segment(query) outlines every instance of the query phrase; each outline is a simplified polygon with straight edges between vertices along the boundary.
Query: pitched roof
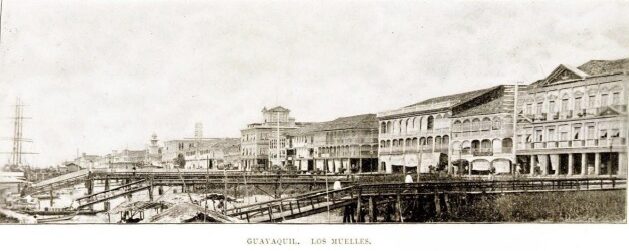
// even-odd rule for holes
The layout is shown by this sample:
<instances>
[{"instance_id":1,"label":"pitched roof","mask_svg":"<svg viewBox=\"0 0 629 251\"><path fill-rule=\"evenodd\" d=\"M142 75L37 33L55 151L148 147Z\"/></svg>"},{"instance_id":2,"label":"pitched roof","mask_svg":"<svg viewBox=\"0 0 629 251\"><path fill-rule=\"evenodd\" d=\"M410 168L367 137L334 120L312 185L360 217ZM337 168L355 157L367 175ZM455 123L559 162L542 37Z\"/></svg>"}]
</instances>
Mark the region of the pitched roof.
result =
<instances>
[{"instance_id":1,"label":"pitched roof","mask_svg":"<svg viewBox=\"0 0 629 251\"><path fill-rule=\"evenodd\" d=\"M500 96L502 97L497 98L486 103L482 103L455 115L451 117L460 117L480 115L500 113L509 112L509 108L504 105L505 96Z\"/></svg>"},{"instance_id":2,"label":"pitched roof","mask_svg":"<svg viewBox=\"0 0 629 251\"><path fill-rule=\"evenodd\" d=\"M434 103L438 103L446 101L450 101L453 102L452 105L458 104L459 103L464 102L473 98L481 95L496 88L497 87L493 87L489 88L477 90L461 93L456 94L437 97L428 99L411 105L405 107L410 107L414 106L423 105Z\"/></svg>"},{"instance_id":3,"label":"pitched roof","mask_svg":"<svg viewBox=\"0 0 629 251\"><path fill-rule=\"evenodd\" d=\"M552 71L546 78L535 81L530 85L533 87L538 87L557 82L562 82L562 79L557 79L559 75L566 70L574 74L574 77L566 80L585 79L594 76L606 75L629 71L629 58L622 58L624 59L612 60L591 60L580 66L576 67L564 64L561 64Z\"/></svg>"},{"instance_id":4,"label":"pitched roof","mask_svg":"<svg viewBox=\"0 0 629 251\"><path fill-rule=\"evenodd\" d=\"M580 66L577 68L583 71L588 73L590 75L600 75L611 74L624 71L629 71L629 58L622 58L624 59L612 60L591 60Z\"/></svg>"},{"instance_id":5,"label":"pitched roof","mask_svg":"<svg viewBox=\"0 0 629 251\"><path fill-rule=\"evenodd\" d=\"M290 110L281 106L278 106L268 109L265 107L263 109L263 113L264 111L279 112L290 111Z\"/></svg>"},{"instance_id":6,"label":"pitched roof","mask_svg":"<svg viewBox=\"0 0 629 251\"><path fill-rule=\"evenodd\" d=\"M353 129L378 129L378 122L376 114L361 114L363 115L358 115L346 117L340 117L334 120L325 122L313 123L309 125L292 131L287 134L295 136L297 135L301 135L313 132L326 131L338 130Z\"/></svg>"}]
</instances>

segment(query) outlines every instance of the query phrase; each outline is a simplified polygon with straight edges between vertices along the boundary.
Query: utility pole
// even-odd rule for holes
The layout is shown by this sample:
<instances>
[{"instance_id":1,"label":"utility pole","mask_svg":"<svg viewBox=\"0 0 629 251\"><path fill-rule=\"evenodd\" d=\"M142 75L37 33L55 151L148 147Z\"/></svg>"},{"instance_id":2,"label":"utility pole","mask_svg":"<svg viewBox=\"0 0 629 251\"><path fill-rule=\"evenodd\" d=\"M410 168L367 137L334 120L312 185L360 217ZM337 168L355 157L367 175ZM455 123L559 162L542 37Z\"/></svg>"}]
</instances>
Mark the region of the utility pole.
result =
<instances>
[{"instance_id":1,"label":"utility pole","mask_svg":"<svg viewBox=\"0 0 629 251\"><path fill-rule=\"evenodd\" d=\"M283 208L281 198L282 192L281 173L283 168L282 168L280 160L280 121L280 113L281 112L277 111L276 122L277 127L276 134L277 138L276 145L277 150L276 152L277 156L276 157L278 165L279 171L278 169L279 178L278 176L279 187L280 195L279 193L280 205L280 214L282 215L282 219L285 220L283 213Z\"/></svg>"},{"instance_id":2,"label":"utility pole","mask_svg":"<svg viewBox=\"0 0 629 251\"><path fill-rule=\"evenodd\" d=\"M418 139L419 145L419 155L418 159L417 174L417 178L416 182L419 182L420 176L420 170L422 161L424 146L421 141L422 140Z\"/></svg>"},{"instance_id":3,"label":"utility pole","mask_svg":"<svg viewBox=\"0 0 629 251\"><path fill-rule=\"evenodd\" d=\"M512 139L512 157L513 155L512 173L515 177L517 169L517 163L516 148L517 144L516 140L517 120L517 113L518 91L518 87L520 83L521 82L517 82L514 89L515 89L514 94L513 114L513 118Z\"/></svg>"}]
</instances>

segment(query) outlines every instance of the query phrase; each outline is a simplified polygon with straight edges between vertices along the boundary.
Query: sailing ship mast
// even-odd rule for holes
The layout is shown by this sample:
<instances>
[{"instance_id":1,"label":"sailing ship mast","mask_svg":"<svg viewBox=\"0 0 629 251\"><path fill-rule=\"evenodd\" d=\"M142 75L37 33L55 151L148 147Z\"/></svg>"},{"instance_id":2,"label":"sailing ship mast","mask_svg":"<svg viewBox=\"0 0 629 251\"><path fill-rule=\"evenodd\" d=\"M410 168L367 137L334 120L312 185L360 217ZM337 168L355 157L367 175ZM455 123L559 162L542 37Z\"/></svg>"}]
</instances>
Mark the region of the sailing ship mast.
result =
<instances>
[{"instance_id":1,"label":"sailing ship mast","mask_svg":"<svg viewBox=\"0 0 629 251\"><path fill-rule=\"evenodd\" d=\"M27 138L23 138L23 121L26 119L30 119L30 117L24 117L23 112L23 107L25 106L18 97L16 103L14 107L14 116L9 118L13 120L14 129L13 127L13 137L6 137L1 139L6 140L12 141L12 148L11 152L0 152L3 154L10 154L10 158L7 164L11 168L18 168L24 165L23 159L23 155L28 154L39 154L34 152L23 152L23 142L32 142L32 140Z\"/></svg>"}]
</instances>

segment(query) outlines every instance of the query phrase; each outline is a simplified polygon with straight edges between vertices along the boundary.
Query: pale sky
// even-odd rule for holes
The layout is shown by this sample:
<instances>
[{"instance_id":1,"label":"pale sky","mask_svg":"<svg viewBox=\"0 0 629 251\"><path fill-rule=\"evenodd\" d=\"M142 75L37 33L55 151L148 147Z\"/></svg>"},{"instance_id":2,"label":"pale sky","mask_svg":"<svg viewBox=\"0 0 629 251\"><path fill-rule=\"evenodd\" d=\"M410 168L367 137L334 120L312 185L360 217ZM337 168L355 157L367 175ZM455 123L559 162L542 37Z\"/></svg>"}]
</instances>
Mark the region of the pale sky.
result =
<instances>
[{"instance_id":1,"label":"pale sky","mask_svg":"<svg viewBox=\"0 0 629 251\"><path fill-rule=\"evenodd\" d=\"M4 0L0 49L0 117L12 116L11 106L18 95L27 105L25 114L34 118L26 122L24 136L35 140L24 148L41 154L27 157L27 162L34 165L49 166L74 157L77 151L103 155L114 149L143 149L153 131L163 140L192 136L195 122L204 122L206 137L239 137L241 128L261 119L260 110L265 106L281 105L290 109L297 121L324 121L344 116L385 111L433 97L515 82L529 83L544 77L561 63L579 65L591 59L617 59L629 56L629 1L337 1L78 1ZM0 122L0 137L12 136L11 122L5 119ZM1 142L1 151L10 151L10 142ZM0 156L3 164L9 156Z\"/></svg>"}]
</instances>

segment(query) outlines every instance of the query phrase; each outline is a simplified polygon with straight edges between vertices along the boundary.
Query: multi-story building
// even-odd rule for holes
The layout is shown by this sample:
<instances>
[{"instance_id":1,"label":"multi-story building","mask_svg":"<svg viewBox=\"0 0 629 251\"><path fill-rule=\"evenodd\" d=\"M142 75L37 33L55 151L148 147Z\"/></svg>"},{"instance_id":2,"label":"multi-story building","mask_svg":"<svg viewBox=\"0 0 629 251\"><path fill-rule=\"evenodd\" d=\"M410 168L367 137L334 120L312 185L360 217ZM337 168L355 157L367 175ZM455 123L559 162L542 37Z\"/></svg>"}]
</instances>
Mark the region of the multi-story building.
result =
<instances>
[{"instance_id":1,"label":"multi-story building","mask_svg":"<svg viewBox=\"0 0 629 251\"><path fill-rule=\"evenodd\" d=\"M513 145L513 132L515 85L501 85L488 89L480 95L458 104L452 108L451 145L449 159L454 173L471 175L489 173L492 169L496 174L511 173L515 170L513 165L515 156ZM525 93L527 86L518 86L518 94L521 95Z\"/></svg>"},{"instance_id":2,"label":"multi-story building","mask_svg":"<svg viewBox=\"0 0 629 251\"><path fill-rule=\"evenodd\" d=\"M175 160L181 153L187 160L191 152L195 154L197 158L200 158L201 153L197 149L201 146L205 146L210 145L216 142L222 140L219 138L186 138L182 139L178 139L165 141L162 153L162 165L166 168L176 168ZM191 165L186 164L185 168L191 168Z\"/></svg>"},{"instance_id":3,"label":"multi-story building","mask_svg":"<svg viewBox=\"0 0 629 251\"><path fill-rule=\"evenodd\" d=\"M264 122L248 124L246 128L241 130L241 167L245 170L268 170L273 166L284 166L288 164L286 161L286 148L287 142L286 133L308 124L296 122L294 118L289 117L290 110L280 106L269 109L263 108L262 113Z\"/></svg>"},{"instance_id":4,"label":"multi-story building","mask_svg":"<svg viewBox=\"0 0 629 251\"><path fill-rule=\"evenodd\" d=\"M288 161L300 170L305 171L326 170L329 172L373 172L377 171L378 155L378 121L375 114L365 114L354 116L337 118L331 121L319 123L314 123L288 133L289 143L286 150L290 155Z\"/></svg>"},{"instance_id":5,"label":"multi-story building","mask_svg":"<svg viewBox=\"0 0 629 251\"><path fill-rule=\"evenodd\" d=\"M109 154L102 158L98 165L102 168L119 168L130 169L136 167L143 167L147 166L146 162L148 150L131 150L125 149L120 151L114 150Z\"/></svg>"},{"instance_id":6,"label":"multi-story building","mask_svg":"<svg viewBox=\"0 0 629 251\"><path fill-rule=\"evenodd\" d=\"M526 95L518 98L517 147L518 162L526 173L544 175L625 175L627 171L627 88L629 88L629 59L608 61L591 61L578 67L561 65L554 69L549 76L530 85Z\"/></svg>"},{"instance_id":7,"label":"multi-story building","mask_svg":"<svg viewBox=\"0 0 629 251\"><path fill-rule=\"evenodd\" d=\"M225 138L223 139L218 139L214 141L204 141L194 145L195 147L185 152L186 168L189 169L207 169L214 170L226 168L229 169L238 169L239 165L239 160L233 156L239 156L240 150L240 138Z\"/></svg>"},{"instance_id":8,"label":"multi-story building","mask_svg":"<svg viewBox=\"0 0 629 251\"><path fill-rule=\"evenodd\" d=\"M418 165L420 173L426 173L433 169L447 168L448 163L451 119L453 108L495 89L490 88L458 94L434 98L401 108L389 111L378 113L377 117L379 121L379 136L380 146L379 151L380 171L389 173L410 172L417 172Z\"/></svg>"},{"instance_id":9,"label":"multi-story building","mask_svg":"<svg viewBox=\"0 0 629 251\"><path fill-rule=\"evenodd\" d=\"M81 156L78 157L74 159L73 163L81 167L81 168L88 169L100 168L101 167L99 164L104 158L98 155L90 155L82 152Z\"/></svg>"}]
</instances>

